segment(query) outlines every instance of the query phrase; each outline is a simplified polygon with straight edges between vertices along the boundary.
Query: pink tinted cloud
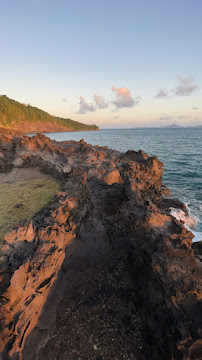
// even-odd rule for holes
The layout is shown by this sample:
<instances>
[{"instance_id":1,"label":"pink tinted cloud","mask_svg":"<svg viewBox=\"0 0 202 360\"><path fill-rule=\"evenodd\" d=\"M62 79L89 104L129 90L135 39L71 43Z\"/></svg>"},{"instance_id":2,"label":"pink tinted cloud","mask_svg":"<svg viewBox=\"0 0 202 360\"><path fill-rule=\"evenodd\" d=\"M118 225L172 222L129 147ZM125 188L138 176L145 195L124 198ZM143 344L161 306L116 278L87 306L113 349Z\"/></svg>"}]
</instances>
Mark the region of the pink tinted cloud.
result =
<instances>
[{"instance_id":1,"label":"pink tinted cloud","mask_svg":"<svg viewBox=\"0 0 202 360\"><path fill-rule=\"evenodd\" d=\"M189 95L195 91L196 89L197 91L198 86L193 78L194 77L184 77L183 79L182 75L178 75L180 76L177 76L178 84L172 91L175 95L180 96L184 96Z\"/></svg>"},{"instance_id":2,"label":"pink tinted cloud","mask_svg":"<svg viewBox=\"0 0 202 360\"><path fill-rule=\"evenodd\" d=\"M93 104L92 103L88 103L86 102L84 97L82 96L80 96L79 101L79 108L77 112L77 114L86 114L88 112L94 112L95 110L95 108Z\"/></svg>"},{"instance_id":3,"label":"pink tinted cloud","mask_svg":"<svg viewBox=\"0 0 202 360\"><path fill-rule=\"evenodd\" d=\"M96 106L100 109L104 109L108 108L108 103L99 95L95 93L93 95L94 102L95 100Z\"/></svg>"},{"instance_id":4,"label":"pink tinted cloud","mask_svg":"<svg viewBox=\"0 0 202 360\"><path fill-rule=\"evenodd\" d=\"M139 103L140 99L139 97L133 98L131 95L130 91L125 87L117 88L114 85L112 88L113 93L114 91L115 93L115 99L113 102L114 106L115 104L116 109L125 108L129 108L134 106Z\"/></svg>"}]
</instances>

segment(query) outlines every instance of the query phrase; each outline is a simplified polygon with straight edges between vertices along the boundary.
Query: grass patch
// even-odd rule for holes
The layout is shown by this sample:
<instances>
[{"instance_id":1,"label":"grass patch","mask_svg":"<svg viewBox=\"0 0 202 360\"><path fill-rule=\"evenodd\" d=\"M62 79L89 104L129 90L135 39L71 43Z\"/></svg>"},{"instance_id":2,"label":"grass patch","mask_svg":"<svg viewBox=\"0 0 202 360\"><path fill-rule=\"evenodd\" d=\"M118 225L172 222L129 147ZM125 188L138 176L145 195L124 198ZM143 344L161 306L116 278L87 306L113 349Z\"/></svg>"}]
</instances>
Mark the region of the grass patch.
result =
<instances>
[{"instance_id":1,"label":"grass patch","mask_svg":"<svg viewBox=\"0 0 202 360\"><path fill-rule=\"evenodd\" d=\"M55 180L40 178L35 180L27 181L19 181L9 184L0 184L0 244L2 241L4 235L13 229L13 227L19 224L19 222L27 218L31 219L35 213L39 211L43 207L47 205L51 201L52 197L60 187L58 183Z\"/></svg>"}]
</instances>

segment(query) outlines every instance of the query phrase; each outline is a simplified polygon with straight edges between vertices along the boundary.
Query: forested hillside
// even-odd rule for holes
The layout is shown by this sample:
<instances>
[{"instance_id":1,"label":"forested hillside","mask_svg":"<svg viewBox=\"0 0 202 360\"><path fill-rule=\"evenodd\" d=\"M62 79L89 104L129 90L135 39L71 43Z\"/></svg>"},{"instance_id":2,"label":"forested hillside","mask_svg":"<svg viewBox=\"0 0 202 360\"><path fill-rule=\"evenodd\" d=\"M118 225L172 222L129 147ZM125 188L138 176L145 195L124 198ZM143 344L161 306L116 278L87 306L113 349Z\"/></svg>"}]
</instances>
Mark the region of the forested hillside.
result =
<instances>
[{"instance_id":1,"label":"forested hillside","mask_svg":"<svg viewBox=\"0 0 202 360\"><path fill-rule=\"evenodd\" d=\"M19 129L23 131L21 128L22 124L24 128L30 128L29 123L31 123L34 130L37 125L39 126L38 131L46 131L46 124L47 126L47 132L51 128L54 132L54 126L57 131L65 131L65 127L68 131L91 130L99 130L98 126L94 125L87 125L70 119L66 119L50 115L46 112L28 104L23 104L9 98L5 95L0 96L0 97L0 126L11 128L15 128ZM43 127L45 130L41 130Z\"/></svg>"}]
</instances>

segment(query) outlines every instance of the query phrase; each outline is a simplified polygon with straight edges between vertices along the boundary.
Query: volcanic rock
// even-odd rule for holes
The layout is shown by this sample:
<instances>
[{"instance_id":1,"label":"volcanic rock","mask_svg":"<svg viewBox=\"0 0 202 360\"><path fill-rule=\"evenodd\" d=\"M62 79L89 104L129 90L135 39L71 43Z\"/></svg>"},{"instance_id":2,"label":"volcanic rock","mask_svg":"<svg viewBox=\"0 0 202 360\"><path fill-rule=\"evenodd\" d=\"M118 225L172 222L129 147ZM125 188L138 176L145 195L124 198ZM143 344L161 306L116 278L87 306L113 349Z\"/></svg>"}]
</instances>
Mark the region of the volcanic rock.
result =
<instances>
[{"instance_id":1,"label":"volcanic rock","mask_svg":"<svg viewBox=\"0 0 202 360\"><path fill-rule=\"evenodd\" d=\"M150 157L142 151L129 151L124 154L110 149L89 145L83 141L79 142L71 141L58 143L40 134L30 137L14 132L4 131L0 135L0 164L2 172L8 171L17 166L31 168L35 167L62 180L62 192L57 193L51 204L35 215L32 220L17 228L5 236L2 250L1 269L1 320L0 349L3 359L41 360L46 359L120 359L124 358L166 360L177 359L192 360L200 359L202 352L201 263L194 255L192 244L193 235L178 221L170 213L170 202L165 200L166 189L162 184L163 164L155 157Z\"/></svg>"}]
</instances>

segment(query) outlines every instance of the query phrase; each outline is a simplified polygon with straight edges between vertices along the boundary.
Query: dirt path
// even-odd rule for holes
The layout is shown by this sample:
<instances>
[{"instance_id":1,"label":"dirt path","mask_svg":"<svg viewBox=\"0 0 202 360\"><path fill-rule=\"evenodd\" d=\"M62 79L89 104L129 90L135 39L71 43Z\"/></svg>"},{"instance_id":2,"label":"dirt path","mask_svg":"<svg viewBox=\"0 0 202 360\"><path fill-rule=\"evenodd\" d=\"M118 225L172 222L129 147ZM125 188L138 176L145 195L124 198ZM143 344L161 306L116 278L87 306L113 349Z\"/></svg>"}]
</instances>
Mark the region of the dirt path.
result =
<instances>
[{"instance_id":1,"label":"dirt path","mask_svg":"<svg viewBox=\"0 0 202 360\"><path fill-rule=\"evenodd\" d=\"M112 259L111 266L107 267L103 266L95 267L92 272L86 269L80 275L79 283L76 281L72 288L65 291L64 296L58 305L58 310L56 314L56 321L52 327L52 334L47 344L40 350L38 360L144 360L149 360L151 357L150 339L147 326L145 314L135 285L133 280L133 276L130 272L131 268L125 257ZM30 350L24 352L23 360L30 359Z\"/></svg>"}]
</instances>

